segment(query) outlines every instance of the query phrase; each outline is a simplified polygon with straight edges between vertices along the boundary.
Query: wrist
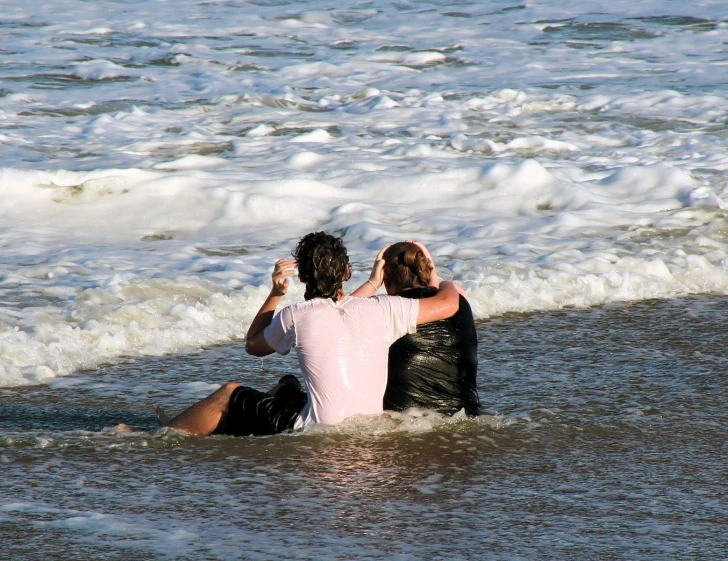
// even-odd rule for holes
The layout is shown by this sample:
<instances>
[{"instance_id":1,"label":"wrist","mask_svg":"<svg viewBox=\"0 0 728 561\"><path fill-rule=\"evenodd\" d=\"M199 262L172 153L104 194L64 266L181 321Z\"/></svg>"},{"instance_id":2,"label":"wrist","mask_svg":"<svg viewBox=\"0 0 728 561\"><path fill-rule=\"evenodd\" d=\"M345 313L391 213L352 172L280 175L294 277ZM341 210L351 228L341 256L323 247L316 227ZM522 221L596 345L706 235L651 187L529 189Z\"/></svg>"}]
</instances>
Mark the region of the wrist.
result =
<instances>
[{"instance_id":1,"label":"wrist","mask_svg":"<svg viewBox=\"0 0 728 561\"><path fill-rule=\"evenodd\" d=\"M369 278L367 281L367 283L369 283L375 291L376 292L378 291L381 286L382 285L377 285L376 282Z\"/></svg>"}]
</instances>

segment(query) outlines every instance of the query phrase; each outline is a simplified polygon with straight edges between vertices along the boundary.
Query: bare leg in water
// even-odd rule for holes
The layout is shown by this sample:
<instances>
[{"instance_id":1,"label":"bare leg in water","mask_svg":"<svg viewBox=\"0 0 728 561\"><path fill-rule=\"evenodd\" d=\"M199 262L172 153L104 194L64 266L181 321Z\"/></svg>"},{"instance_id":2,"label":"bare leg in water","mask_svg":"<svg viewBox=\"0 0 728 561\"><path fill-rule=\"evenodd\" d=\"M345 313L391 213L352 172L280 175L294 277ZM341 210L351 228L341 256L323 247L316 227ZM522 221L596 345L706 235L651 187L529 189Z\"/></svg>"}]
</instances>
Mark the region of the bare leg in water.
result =
<instances>
[{"instance_id":1,"label":"bare leg in water","mask_svg":"<svg viewBox=\"0 0 728 561\"><path fill-rule=\"evenodd\" d=\"M156 411L161 425L183 431L194 435L205 436L212 434L226 415L231 394L240 384L233 382L228 382L209 396L197 402L173 418L169 417L161 407L157 407Z\"/></svg>"}]
</instances>

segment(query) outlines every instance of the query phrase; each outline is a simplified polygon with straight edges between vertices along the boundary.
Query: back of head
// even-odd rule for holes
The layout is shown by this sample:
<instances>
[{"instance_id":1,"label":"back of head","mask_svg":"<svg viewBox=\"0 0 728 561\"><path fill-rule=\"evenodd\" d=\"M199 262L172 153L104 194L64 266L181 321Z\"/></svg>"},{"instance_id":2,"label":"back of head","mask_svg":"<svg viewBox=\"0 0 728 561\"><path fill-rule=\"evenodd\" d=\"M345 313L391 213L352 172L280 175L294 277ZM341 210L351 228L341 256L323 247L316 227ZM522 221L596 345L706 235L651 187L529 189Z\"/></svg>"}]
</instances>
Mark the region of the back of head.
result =
<instances>
[{"instance_id":1,"label":"back of head","mask_svg":"<svg viewBox=\"0 0 728 561\"><path fill-rule=\"evenodd\" d=\"M304 298L308 300L315 298L330 298L337 300L344 281L350 277L349 261L347 251L341 239L322 232L309 233L301 239L294 250L293 255L297 263L298 277L306 286Z\"/></svg>"},{"instance_id":2,"label":"back of head","mask_svg":"<svg viewBox=\"0 0 728 561\"><path fill-rule=\"evenodd\" d=\"M383 257L385 261L384 270L384 281L388 292L398 293L411 288L426 288L430 282L432 264L425 256L420 247L411 242L399 242L390 246L385 252Z\"/></svg>"}]
</instances>

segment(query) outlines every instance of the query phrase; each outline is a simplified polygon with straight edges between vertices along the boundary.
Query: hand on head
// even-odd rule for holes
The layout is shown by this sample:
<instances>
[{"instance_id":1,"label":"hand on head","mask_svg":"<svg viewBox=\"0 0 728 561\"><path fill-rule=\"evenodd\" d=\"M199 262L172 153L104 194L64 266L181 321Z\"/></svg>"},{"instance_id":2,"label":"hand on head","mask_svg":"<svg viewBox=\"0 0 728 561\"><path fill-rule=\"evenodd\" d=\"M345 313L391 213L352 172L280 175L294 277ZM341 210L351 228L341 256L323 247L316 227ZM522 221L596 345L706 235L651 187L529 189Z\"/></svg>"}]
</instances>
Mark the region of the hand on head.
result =
<instances>
[{"instance_id":1,"label":"hand on head","mask_svg":"<svg viewBox=\"0 0 728 561\"><path fill-rule=\"evenodd\" d=\"M406 240L407 243L411 243L418 246L423 253L428 262L430 267L429 271L434 271L435 269L434 261L427 247L422 243L417 241L411 240Z\"/></svg>"},{"instance_id":2,"label":"hand on head","mask_svg":"<svg viewBox=\"0 0 728 561\"><path fill-rule=\"evenodd\" d=\"M410 254L412 259L418 262L416 268L423 273L416 274L420 281L424 281L429 286L435 288L439 288L440 280L438 276L434 261L428 249L423 243L412 240L407 240L403 243L416 247L424 258L424 260L420 260L416 256L416 254ZM406 288L408 283L406 283L402 288Z\"/></svg>"},{"instance_id":3,"label":"hand on head","mask_svg":"<svg viewBox=\"0 0 728 561\"><path fill-rule=\"evenodd\" d=\"M387 245L379 251L377 255L369 278L370 282L374 284L377 289L382 286L384 279L384 264L385 266L384 253L391 246Z\"/></svg>"}]
</instances>

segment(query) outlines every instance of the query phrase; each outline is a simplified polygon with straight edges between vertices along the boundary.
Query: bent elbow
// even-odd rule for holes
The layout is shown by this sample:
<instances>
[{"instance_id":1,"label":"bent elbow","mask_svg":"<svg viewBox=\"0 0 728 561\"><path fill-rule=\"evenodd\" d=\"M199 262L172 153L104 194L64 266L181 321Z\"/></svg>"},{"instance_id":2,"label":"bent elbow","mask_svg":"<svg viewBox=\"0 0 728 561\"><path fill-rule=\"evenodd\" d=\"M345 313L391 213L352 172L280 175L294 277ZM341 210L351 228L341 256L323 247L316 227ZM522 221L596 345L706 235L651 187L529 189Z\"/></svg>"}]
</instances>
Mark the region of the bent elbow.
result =
<instances>
[{"instance_id":1,"label":"bent elbow","mask_svg":"<svg viewBox=\"0 0 728 561\"><path fill-rule=\"evenodd\" d=\"M458 312L460 303L459 299L459 295L455 290L449 291L443 294L442 302L440 308L440 319L446 319L451 317Z\"/></svg>"},{"instance_id":2,"label":"bent elbow","mask_svg":"<svg viewBox=\"0 0 728 561\"><path fill-rule=\"evenodd\" d=\"M459 298L453 298L449 297L442 300L440 304L435 311L434 316L428 321L434 321L447 319L451 317L456 314L459 308Z\"/></svg>"},{"instance_id":3,"label":"bent elbow","mask_svg":"<svg viewBox=\"0 0 728 561\"><path fill-rule=\"evenodd\" d=\"M245 344L245 350L249 355L257 357L264 357L276 352L267 344L261 332L260 333L252 337L247 338Z\"/></svg>"},{"instance_id":4,"label":"bent elbow","mask_svg":"<svg viewBox=\"0 0 728 561\"><path fill-rule=\"evenodd\" d=\"M448 309L448 316L446 317L450 317L454 315L458 312L459 308L459 295L457 295L457 297L453 299L452 299L447 303L449 304Z\"/></svg>"}]
</instances>

